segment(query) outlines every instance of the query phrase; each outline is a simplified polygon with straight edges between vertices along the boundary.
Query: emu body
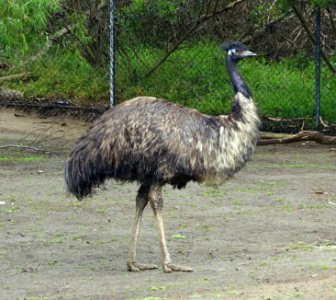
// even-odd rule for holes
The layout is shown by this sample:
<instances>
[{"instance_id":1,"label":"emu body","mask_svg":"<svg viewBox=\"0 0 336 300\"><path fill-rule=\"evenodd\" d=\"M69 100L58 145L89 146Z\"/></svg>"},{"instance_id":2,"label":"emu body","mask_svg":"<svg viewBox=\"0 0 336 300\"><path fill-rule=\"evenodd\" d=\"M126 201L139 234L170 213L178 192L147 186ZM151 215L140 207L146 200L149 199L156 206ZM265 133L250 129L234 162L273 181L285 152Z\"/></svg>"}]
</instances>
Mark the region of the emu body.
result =
<instances>
[{"instance_id":1,"label":"emu body","mask_svg":"<svg viewBox=\"0 0 336 300\"><path fill-rule=\"evenodd\" d=\"M137 181L142 184L154 184L163 185L167 183L179 188L183 187L191 180L199 182L212 181L219 183L230 177L241 168L250 157L254 147L257 134L257 121L254 103L239 93L235 97L235 110L231 115L214 117L201 114L197 111L151 97L140 97L124 102L106 113L91 126L86 135L78 141L66 165L66 181L68 185L68 191L80 198L90 193L92 187L103 183L108 178L125 181Z\"/></svg>"},{"instance_id":2,"label":"emu body","mask_svg":"<svg viewBox=\"0 0 336 300\"><path fill-rule=\"evenodd\" d=\"M100 117L78 141L65 165L65 175L68 191L74 194L79 199L91 193L92 188L101 184L108 178L123 181L137 181L140 185L136 201L136 213L128 259L128 270L135 271L154 268L157 266L140 264L136 262L136 247L138 239L142 214L149 201L158 223L163 268L165 272L178 271L191 271L190 268L171 264L164 234L162 213L163 203L161 190L166 183L178 188L184 187L189 181L221 183L241 169L251 156L257 141L259 121L254 103L250 97L248 88L235 67L238 59L234 59L236 44L231 45L227 57L227 66L235 92L232 111L229 115L217 116L209 116L192 109L151 97L138 97L120 104Z\"/></svg>"}]
</instances>

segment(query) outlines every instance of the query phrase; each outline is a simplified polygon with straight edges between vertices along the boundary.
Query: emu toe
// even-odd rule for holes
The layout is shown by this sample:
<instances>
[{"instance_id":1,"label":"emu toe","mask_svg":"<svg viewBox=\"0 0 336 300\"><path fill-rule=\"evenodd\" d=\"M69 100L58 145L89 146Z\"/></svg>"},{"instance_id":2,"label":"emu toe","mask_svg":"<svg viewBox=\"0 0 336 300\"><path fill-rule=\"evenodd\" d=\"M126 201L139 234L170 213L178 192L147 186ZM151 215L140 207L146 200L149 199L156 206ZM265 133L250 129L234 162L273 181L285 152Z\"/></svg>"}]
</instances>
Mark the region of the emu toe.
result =
<instances>
[{"instance_id":1,"label":"emu toe","mask_svg":"<svg viewBox=\"0 0 336 300\"><path fill-rule=\"evenodd\" d=\"M178 265L174 264L164 264L163 267L163 269L165 273L178 272L192 272L193 270L192 268L185 266Z\"/></svg>"},{"instance_id":2,"label":"emu toe","mask_svg":"<svg viewBox=\"0 0 336 300\"><path fill-rule=\"evenodd\" d=\"M128 271L135 272L143 271L148 270L158 269L158 266L153 264L146 264L133 262L131 263L127 263Z\"/></svg>"}]
</instances>

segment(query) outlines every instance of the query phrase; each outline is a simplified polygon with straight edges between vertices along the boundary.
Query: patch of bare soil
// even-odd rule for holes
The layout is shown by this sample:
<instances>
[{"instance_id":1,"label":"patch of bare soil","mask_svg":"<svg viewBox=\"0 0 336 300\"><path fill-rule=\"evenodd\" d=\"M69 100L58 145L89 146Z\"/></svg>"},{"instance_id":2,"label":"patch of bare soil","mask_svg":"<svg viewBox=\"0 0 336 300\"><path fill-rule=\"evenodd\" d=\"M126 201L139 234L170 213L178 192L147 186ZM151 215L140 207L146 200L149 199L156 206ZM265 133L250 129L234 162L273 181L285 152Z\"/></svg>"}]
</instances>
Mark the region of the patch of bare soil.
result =
<instances>
[{"instance_id":1,"label":"patch of bare soil","mask_svg":"<svg viewBox=\"0 0 336 300\"><path fill-rule=\"evenodd\" d=\"M88 124L64 118L41 119L35 116L14 117L14 111L0 110L0 146L11 144L32 145L43 138L44 142L36 146L50 149L58 147L64 149L57 154L37 154L0 147L0 299L216 299L336 299L336 236L335 225L336 203L336 152L330 147L318 145L313 143L258 147L253 161L232 180L217 188L190 184L184 190L176 190L166 187L164 194L164 217L169 248L174 262L194 267L194 272L165 274L160 270L133 273L127 272L126 263L128 247L135 209L136 184L123 184L109 182L91 198L81 202L66 196L63 178L63 166L68 150ZM150 209L146 209L144 217L138 251L139 261L159 264L160 254L155 223Z\"/></svg>"}]
</instances>

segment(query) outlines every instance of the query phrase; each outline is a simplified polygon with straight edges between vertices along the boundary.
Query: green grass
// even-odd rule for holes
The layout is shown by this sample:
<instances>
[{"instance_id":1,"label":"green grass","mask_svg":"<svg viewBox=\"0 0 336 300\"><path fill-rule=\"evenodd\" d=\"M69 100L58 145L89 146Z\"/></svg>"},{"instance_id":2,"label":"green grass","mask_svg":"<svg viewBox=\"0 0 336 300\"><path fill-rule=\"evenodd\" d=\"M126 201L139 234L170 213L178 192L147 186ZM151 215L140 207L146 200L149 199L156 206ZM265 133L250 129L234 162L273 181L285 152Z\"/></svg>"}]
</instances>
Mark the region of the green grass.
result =
<instances>
[{"instance_id":1,"label":"green grass","mask_svg":"<svg viewBox=\"0 0 336 300\"><path fill-rule=\"evenodd\" d=\"M79 102L96 102L103 98L107 99L109 91L108 73L104 70L94 68L80 55L79 51L69 52L65 49L62 51L52 52L47 56L29 66L28 71L33 73L34 80L9 83L8 87L20 90L24 92L26 96L51 97L71 99L75 99ZM15 73L27 70L14 70Z\"/></svg>"},{"instance_id":2,"label":"green grass","mask_svg":"<svg viewBox=\"0 0 336 300\"><path fill-rule=\"evenodd\" d=\"M186 236L184 234L180 233L175 233L177 234L174 234L173 233L172 238L177 239L185 239Z\"/></svg>"},{"instance_id":3,"label":"green grass","mask_svg":"<svg viewBox=\"0 0 336 300\"><path fill-rule=\"evenodd\" d=\"M293 250L298 250L309 251L313 249L313 246L310 244L309 244L302 242L293 242L288 245L288 249Z\"/></svg>"},{"instance_id":4,"label":"green grass","mask_svg":"<svg viewBox=\"0 0 336 300\"><path fill-rule=\"evenodd\" d=\"M215 44L201 42L191 47L182 48L176 52L151 76L145 79L143 75L147 69L136 60L132 61L132 74L128 68L120 67L117 80L117 86L121 87L123 94L123 99L127 99L137 95L152 95L164 98L183 105L196 108L202 112L210 114L218 114L227 113L231 107L231 101L233 94L230 82L225 67L223 54ZM274 117L293 118L311 118L314 114L314 61L302 61L302 58L294 59L286 59L275 62L269 62L261 57L257 59L249 59L241 62L239 66L241 72L251 88L261 114ZM325 67L323 67L321 81L322 115L325 120L336 121L336 100L334 96L336 92L336 80ZM137 54L150 66L164 54L155 49L140 49Z\"/></svg>"},{"instance_id":5,"label":"green grass","mask_svg":"<svg viewBox=\"0 0 336 300\"><path fill-rule=\"evenodd\" d=\"M37 162L46 160L46 157L38 155L30 156L14 156L0 155L0 162L8 162L12 161L21 162Z\"/></svg>"},{"instance_id":6,"label":"green grass","mask_svg":"<svg viewBox=\"0 0 336 300\"><path fill-rule=\"evenodd\" d=\"M163 300L168 298L153 297L145 297L143 298L129 298L126 300Z\"/></svg>"},{"instance_id":7,"label":"green grass","mask_svg":"<svg viewBox=\"0 0 336 300\"><path fill-rule=\"evenodd\" d=\"M220 51L215 43L208 41L203 41L196 43L183 45L175 52L150 76L144 76L148 71L165 53L161 49L140 47L133 52L128 52L128 60L118 52L116 74L116 89L118 102L140 95L149 95L158 97L190 107L194 107L204 113L211 114L221 114L226 113L230 110L233 93L224 62L224 54ZM300 57L269 62L261 56L256 59L248 59L240 63L239 68L250 87L262 115L285 118L312 118L314 114L314 97L315 73L313 60ZM109 91L108 63L104 68L99 69L91 67L78 51L71 52L63 49L54 52L29 66L25 66L34 74L35 81L6 83L7 87L15 88L24 91L27 96L56 96L75 99L79 102L98 102L107 104ZM321 90L321 111L324 121L336 122L336 82L335 78L322 63ZM23 70L14 70L16 73Z\"/></svg>"},{"instance_id":8,"label":"green grass","mask_svg":"<svg viewBox=\"0 0 336 300\"><path fill-rule=\"evenodd\" d=\"M312 264L304 266L305 267L308 269L313 270L321 270L321 271L325 270L336 269L332 266L331 266L324 264Z\"/></svg>"}]
</instances>

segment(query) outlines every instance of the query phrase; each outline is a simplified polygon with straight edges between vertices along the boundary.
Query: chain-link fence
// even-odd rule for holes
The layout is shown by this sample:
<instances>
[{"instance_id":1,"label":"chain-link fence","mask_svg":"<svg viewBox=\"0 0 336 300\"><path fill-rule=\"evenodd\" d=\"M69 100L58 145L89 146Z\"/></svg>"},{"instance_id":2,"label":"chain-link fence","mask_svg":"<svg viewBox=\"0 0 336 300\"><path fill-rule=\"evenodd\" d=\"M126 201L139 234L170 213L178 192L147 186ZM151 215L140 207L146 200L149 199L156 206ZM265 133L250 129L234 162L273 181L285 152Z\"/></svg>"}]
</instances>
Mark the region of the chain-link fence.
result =
<instances>
[{"instance_id":1,"label":"chain-link fence","mask_svg":"<svg viewBox=\"0 0 336 300\"><path fill-rule=\"evenodd\" d=\"M258 54L258 58L241 62L238 67L251 89L261 115L273 118L291 119L313 124L315 111L315 61L314 57L315 39L314 6L308 1L294 1L292 6L284 6L285 1L240 0L232 1L198 0L136 1L114 1L115 7L115 95L117 103L139 95L148 95L162 98L188 106L209 114L222 114L230 111L233 92L225 67L224 55L218 47L224 40L240 40ZM28 100L46 98L50 101L57 101L60 105L83 104L108 105L110 85L109 68L109 1L20 1L3 3L0 30L0 81L3 101L17 99ZM336 123L336 79L335 75L336 47L336 8L332 1L324 1L326 5L321 8L321 45L322 52L321 85L321 116L324 122Z\"/></svg>"}]
</instances>

